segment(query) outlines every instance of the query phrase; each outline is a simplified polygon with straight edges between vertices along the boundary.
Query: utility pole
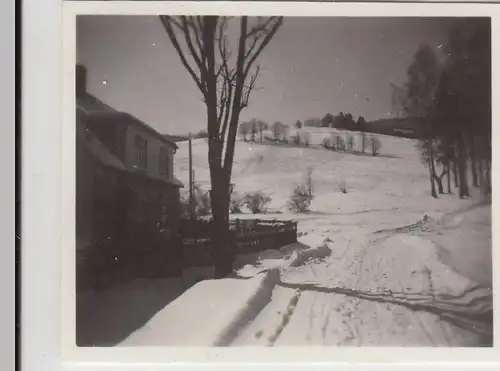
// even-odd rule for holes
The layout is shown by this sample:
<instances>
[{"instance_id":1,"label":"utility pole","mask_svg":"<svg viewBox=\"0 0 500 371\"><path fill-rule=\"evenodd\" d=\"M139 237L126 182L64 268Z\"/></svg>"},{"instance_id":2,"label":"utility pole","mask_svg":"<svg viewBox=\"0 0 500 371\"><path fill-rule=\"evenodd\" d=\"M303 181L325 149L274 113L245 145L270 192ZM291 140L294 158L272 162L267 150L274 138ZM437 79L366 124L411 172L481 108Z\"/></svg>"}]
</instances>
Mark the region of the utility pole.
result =
<instances>
[{"instance_id":1,"label":"utility pole","mask_svg":"<svg viewBox=\"0 0 500 371\"><path fill-rule=\"evenodd\" d=\"M193 206L193 179L192 158L192 144L191 133L189 133L188 145L189 151L189 205L190 217L192 220L194 215Z\"/></svg>"}]
</instances>

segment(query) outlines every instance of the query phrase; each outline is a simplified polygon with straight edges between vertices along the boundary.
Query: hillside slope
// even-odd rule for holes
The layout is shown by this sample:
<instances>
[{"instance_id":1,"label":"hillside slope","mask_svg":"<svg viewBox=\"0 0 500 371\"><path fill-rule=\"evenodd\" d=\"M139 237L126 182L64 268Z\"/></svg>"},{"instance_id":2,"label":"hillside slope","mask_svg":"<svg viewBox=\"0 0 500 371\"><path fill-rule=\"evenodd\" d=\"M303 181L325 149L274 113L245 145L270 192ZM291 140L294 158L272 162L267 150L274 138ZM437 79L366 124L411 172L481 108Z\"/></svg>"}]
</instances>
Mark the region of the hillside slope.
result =
<instances>
[{"instance_id":1,"label":"hillside slope","mask_svg":"<svg viewBox=\"0 0 500 371\"><path fill-rule=\"evenodd\" d=\"M421 164L415 140L385 136L378 136L382 144L381 154L376 157L365 155L328 151L321 148L301 148L237 141L232 178L237 193L261 190L271 195L273 199L270 205L272 211L286 212L285 206L295 184L302 182L308 168L313 169L313 178L315 198L312 204L313 211L319 213L351 213L372 210L399 210L403 213L417 214L450 211L457 206L456 197L445 196L436 201L430 197L428 174L427 169ZM207 154L208 150L207 140L193 140L193 166L195 173L195 181L203 187L210 188ZM180 144L175 161L175 175L185 183L188 183L188 144L184 142ZM312 145L319 145L325 137L331 135L333 129L306 128L310 134ZM347 193L339 193L339 185L345 183Z\"/></svg>"}]
</instances>

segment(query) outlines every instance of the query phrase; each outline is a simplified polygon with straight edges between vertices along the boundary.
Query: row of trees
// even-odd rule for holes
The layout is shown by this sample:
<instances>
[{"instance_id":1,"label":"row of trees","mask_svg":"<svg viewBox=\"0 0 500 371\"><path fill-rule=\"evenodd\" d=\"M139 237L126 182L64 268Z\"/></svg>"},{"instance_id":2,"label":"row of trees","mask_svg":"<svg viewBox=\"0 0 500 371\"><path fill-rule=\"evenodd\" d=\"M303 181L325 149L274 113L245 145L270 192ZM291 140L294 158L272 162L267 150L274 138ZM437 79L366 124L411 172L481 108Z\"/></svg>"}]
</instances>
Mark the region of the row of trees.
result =
<instances>
[{"instance_id":1,"label":"row of trees","mask_svg":"<svg viewBox=\"0 0 500 371\"><path fill-rule=\"evenodd\" d=\"M367 125L366 121L363 116L359 116L358 120L354 120L353 114L340 112L339 114L335 116L328 112L319 122L317 120L315 126L326 127L355 131L365 131Z\"/></svg>"},{"instance_id":2,"label":"row of trees","mask_svg":"<svg viewBox=\"0 0 500 371\"><path fill-rule=\"evenodd\" d=\"M287 141L290 129L290 126L277 121L271 125L261 120L253 119L250 121L242 122L239 126L239 133L244 141L248 141L257 142L257 135L259 135L259 141L262 143L264 139L276 141ZM272 138L263 136L263 133L269 130L272 132ZM303 126L295 124L295 127L299 129ZM294 142L293 138L292 140L293 144Z\"/></svg>"},{"instance_id":3,"label":"row of trees","mask_svg":"<svg viewBox=\"0 0 500 371\"><path fill-rule=\"evenodd\" d=\"M367 128L367 123L363 116L360 116L356 122L352 115L353 114L340 112L336 117L329 113L328 113L321 119L308 119L303 122L299 120L293 125L295 129L300 129L304 127L327 127L347 130L364 132ZM253 119L249 121L243 122L239 125L239 133L244 141L257 141L257 134L261 143L264 140L263 131L271 130L273 135L273 140L286 140L290 127L290 126L278 121L275 122L271 125L261 120Z\"/></svg>"},{"instance_id":4,"label":"row of trees","mask_svg":"<svg viewBox=\"0 0 500 371\"><path fill-rule=\"evenodd\" d=\"M239 132L242 137L244 141L248 141L248 137L249 135L252 142L256 142L257 133L259 135L261 144L263 141L263 132L269 130L269 125L265 122L261 120L253 119L251 121L243 122L239 125Z\"/></svg>"},{"instance_id":5,"label":"row of trees","mask_svg":"<svg viewBox=\"0 0 500 371\"><path fill-rule=\"evenodd\" d=\"M435 49L425 45L421 46L415 54L413 62L407 70L408 80L404 87L406 95L403 101L403 110L407 116L425 118L424 138L420 142L422 159L428 168L432 196L437 197L445 192L452 193L452 182L458 190L459 198L470 197L469 181L471 176L473 186L482 188L488 196L491 192L491 28L489 18L458 19L448 33L448 42L441 48L443 52L439 57Z\"/></svg>"},{"instance_id":6,"label":"row of trees","mask_svg":"<svg viewBox=\"0 0 500 371\"><path fill-rule=\"evenodd\" d=\"M357 153L358 151L355 147L356 140L352 134L348 133L345 138L337 134L332 134L331 138L325 138L322 143L322 147L328 150ZM367 149L370 149L373 157L379 155L382 146L380 140L373 134L369 136L364 132L360 132L359 135L360 138L359 143L359 153L365 153Z\"/></svg>"}]
</instances>

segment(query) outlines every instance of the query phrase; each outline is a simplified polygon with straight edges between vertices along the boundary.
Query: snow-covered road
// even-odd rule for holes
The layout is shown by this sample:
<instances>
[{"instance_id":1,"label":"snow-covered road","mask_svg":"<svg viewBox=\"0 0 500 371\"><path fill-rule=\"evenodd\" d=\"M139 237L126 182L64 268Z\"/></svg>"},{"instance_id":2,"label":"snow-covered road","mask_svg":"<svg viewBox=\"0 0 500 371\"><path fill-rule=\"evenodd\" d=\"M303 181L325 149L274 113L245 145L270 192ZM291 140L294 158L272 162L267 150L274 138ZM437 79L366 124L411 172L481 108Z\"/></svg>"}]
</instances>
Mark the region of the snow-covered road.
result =
<instances>
[{"instance_id":1,"label":"snow-covered road","mask_svg":"<svg viewBox=\"0 0 500 371\"><path fill-rule=\"evenodd\" d=\"M331 254L325 259L311 260L302 266L292 267L285 263L289 254L285 254L281 263L275 255L269 260L263 253L254 266L248 265L240 269L240 274L249 277L254 272L267 268L277 267L281 268L281 281L276 287L271 301L255 319L243 329L232 345L261 345L400 346L466 346L489 345L492 340L492 302L491 289L483 282L474 281L441 262L439 248L433 241L434 237L448 238L447 242L453 241L453 234L442 232L451 225L430 219L406 227L389 229L374 234L372 229L361 227L343 228L342 233L333 238L328 223L314 223L314 229L301 238L302 243L312 245L323 239L331 250ZM461 260L468 260L475 253L461 245ZM465 214L465 218L477 220L477 212ZM469 271L477 271L480 267L467 264ZM479 212L486 216L487 208L481 208ZM455 260L459 260L456 254L452 254Z\"/></svg>"}]
</instances>

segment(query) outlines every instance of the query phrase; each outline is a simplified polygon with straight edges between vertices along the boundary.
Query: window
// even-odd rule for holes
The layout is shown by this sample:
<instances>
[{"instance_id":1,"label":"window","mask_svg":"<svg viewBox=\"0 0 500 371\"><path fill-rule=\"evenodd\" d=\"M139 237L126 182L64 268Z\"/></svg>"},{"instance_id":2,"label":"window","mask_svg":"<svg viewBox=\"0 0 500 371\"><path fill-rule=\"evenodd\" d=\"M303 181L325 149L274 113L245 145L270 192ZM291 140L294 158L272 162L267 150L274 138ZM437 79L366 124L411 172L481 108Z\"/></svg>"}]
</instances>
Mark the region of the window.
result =
<instances>
[{"instance_id":1,"label":"window","mask_svg":"<svg viewBox=\"0 0 500 371\"><path fill-rule=\"evenodd\" d=\"M135 165L138 167L146 169L147 167L147 140L139 136L136 136L135 141Z\"/></svg>"},{"instance_id":2,"label":"window","mask_svg":"<svg viewBox=\"0 0 500 371\"><path fill-rule=\"evenodd\" d=\"M158 160L159 166L159 174L164 176L167 177L169 176L169 159L168 154L165 148L160 148L159 155L159 162Z\"/></svg>"}]
</instances>

